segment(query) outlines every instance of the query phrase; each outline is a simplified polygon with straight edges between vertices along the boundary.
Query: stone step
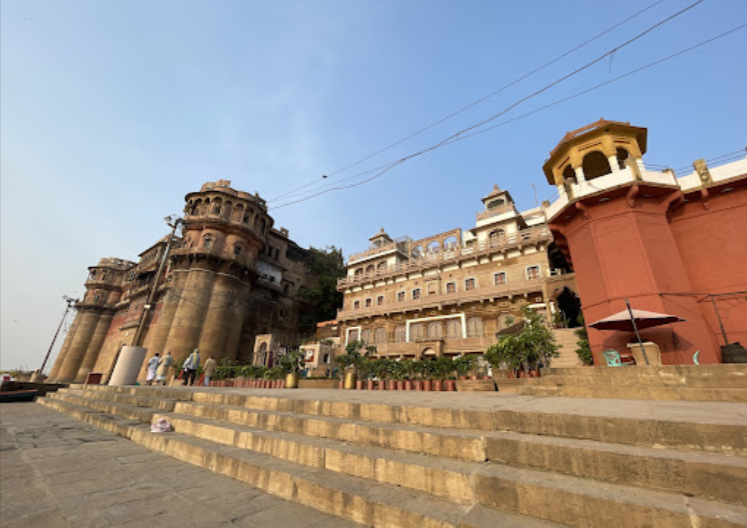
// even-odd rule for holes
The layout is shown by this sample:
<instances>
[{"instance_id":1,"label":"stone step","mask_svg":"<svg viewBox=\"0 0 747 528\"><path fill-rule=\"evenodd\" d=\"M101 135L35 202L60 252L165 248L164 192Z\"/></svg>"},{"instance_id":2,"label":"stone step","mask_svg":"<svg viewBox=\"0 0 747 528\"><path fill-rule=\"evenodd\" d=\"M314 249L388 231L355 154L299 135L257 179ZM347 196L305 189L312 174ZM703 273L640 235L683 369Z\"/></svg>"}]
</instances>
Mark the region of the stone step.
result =
<instances>
[{"instance_id":1,"label":"stone step","mask_svg":"<svg viewBox=\"0 0 747 528\"><path fill-rule=\"evenodd\" d=\"M699 374L692 372L650 370L645 367L637 367L599 368L589 367L581 369L565 369L555 368L555 363L552 369L543 372L543 376L532 380L530 384L540 385L604 387L678 387L694 389L726 389L747 388L747 376L740 373L728 372L721 376L710 374Z\"/></svg>"},{"instance_id":2,"label":"stone step","mask_svg":"<svg viewBox=\"0 0 747 528\"><path fill-rule=\"evenodd\" d=\"M532 517L482 506L458 504L417 491L386 484L375 484L367 479L299 465L242 449L176 433L152 434L145 425L112 416L59 400L42 400L41 404L70 414L97 426L124 436L153 450L250 484L269 493L366 526L385 528L408 528L412 527L433 528L562 528L561 525Z\"/></svg>"},{"instance_id":3,"label":"stone step","mask_svg":"<svg viewBox=\"0 0 747 528\"><path fill-rule=\"evenodd\" d=\"M373 484L367 479L316 468L311 468L246 450L180 434L154 435L149 433L147 427L125 425L126 435L137 442L180 459L238 479L287 499L357 522L374 526L421 526L458 527L469 510L469 506L457 505L421 492L381 483ZM499 517L506 510L577 528L597 526L655 526L659 528L677 528L688 525L719 528L747 526L747 508L673 494L572 477L533 470L482 464L472 477L475 495L481 505L496 508L485 520L493 523L487 526L506 526ZM106 414L98 413L96 420L107 420Z\"/></svg>"},{"instance_id":4,"label":"stone step","mask_svg":"<svg viewBox=\"0 0 747 528\"><path fill-rule=\"evenodd\" d=\"M150 423L156 410L150 408L103 400L98 400L70 394L60 394L48 395L47 398L90 408L97 411L143 422Z\"/></svg>"},{"instance_id":5,"label":"stone step","mask_svg":"<svg viewBox=\"0 0 747 528\"><path fill-rule=\"evenodd\" d=\"M639 387L629 386L593 387L570 385L559 386L530 384L517 388L518 393L523 395L568 397L576 398L628 399L651 400L663 400L702 401L742 403L747 402L747 388L720 388L716 389L673 387Z\"/></svg>"},{"instance_id":6,"label":"stone step","mask_svg":"<svg viewBox=\"0 0 747 528\"><path fill-rule=\"evenodd\" d=\"M82 389L71 389L62 394L67 394L85 398L98 399L131 405L141 407L146 407L159 410L168 411L173 411L176 400L141 395L99 391L93 391Z\"/></svg>"},{"instance_id":7,"label":"stone step","mask_svg":"<svg viewBox=\"0 0 747 528\"><path fill-rule=\"evenodd\" d=\"M198 406L237 407L232 412L251 409L258 417L242 418L237 423L319 435L333 435L342 439L384 443L383 447L414 450L439 455L440 445L450 446L441 439L451 429L450 438L459 437L466 430L489 431L501 430L532 434L646 446L747 455L747 425L737 418L743 410L719 405L704 413L700 404L697 409L686 403L676 404L665 402L655 404L647 403L610 401L599 408L600 400L583 406L585 414L569 413L564 410L573 404L551 398L533 401L531 406L539 411L514 410L501 408L492 411L339 401L313 400L275 396L256 396L258 391L247 390L227 392L213 390L193 391L178 389L166 389L178 393L183 405L187 403L185 393L192 394ZM467 435L470 439L461 438L457 440L462 448L466 459L484 460L484 451L472 435ZM147 388L116 388L129 390L131 394L152 394ZM203 417L217 419L216 411L201 411ZM621 417L621 409L640 408ZM670 419L657 418L665 409ZM375 401L379 394L362 395ZM172 393L162 393L164 398ZM177 407L177 412L187 412Z\"/></svg>"}]
</instances>

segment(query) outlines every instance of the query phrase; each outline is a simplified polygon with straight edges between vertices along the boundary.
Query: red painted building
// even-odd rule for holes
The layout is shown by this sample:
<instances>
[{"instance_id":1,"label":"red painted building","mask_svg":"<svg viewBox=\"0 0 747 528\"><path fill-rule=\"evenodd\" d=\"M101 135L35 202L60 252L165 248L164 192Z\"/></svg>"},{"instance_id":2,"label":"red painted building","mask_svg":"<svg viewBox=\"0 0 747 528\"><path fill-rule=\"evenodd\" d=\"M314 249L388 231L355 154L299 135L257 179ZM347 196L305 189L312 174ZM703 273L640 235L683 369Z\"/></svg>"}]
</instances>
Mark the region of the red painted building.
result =
<instances>
[{"instance_id":1,"label":"red painted building","mask_svg":"<svg viewBox=\"0 0 747 528\"><path fill-rule=\"evenodd\" d=\"M658 171L647 168L643 160L647 145L647 129L601 119L596 123L567 134L551 153L543 168L549 183L558 187L560 197L545 210L556 242L574 269L586 323L593 322L624 310L626 297L634 308L676 315L687 320L642 331L641 338L659 345L663 364L693 364L693 354L699 350L699 363L718 363L722 361L721 347L726 342L747 344L747 160L743 153L726 158L730 162L710 167L702 160L695 161L692 174L679 178L669 169ZM635 336L627 332L588 329L595 365L604 364L600 351L610 348L623 352Z\"/></svg>"}]
</instances>

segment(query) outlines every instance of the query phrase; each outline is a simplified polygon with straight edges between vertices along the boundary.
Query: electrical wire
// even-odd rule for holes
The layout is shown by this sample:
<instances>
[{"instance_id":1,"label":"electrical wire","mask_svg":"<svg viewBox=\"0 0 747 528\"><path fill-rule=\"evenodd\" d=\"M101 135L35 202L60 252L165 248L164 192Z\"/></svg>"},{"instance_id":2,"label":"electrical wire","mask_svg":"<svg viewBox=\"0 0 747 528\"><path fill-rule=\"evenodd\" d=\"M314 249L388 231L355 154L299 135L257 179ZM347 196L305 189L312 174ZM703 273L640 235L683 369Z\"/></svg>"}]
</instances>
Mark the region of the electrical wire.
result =
<instances>
[{"instance_id":1,"label":"electrical wire","mask_svg":"<svg viewBox=\"0 0 747 528\"><path fill-rule=\"evenodd\" d=\"M406 161L441 147L461 141L527 117L576 98L633 75L706 45L747 27L747 24L743 24L716 36L662 58L609 80L523 114L467 135L456 137L443 142L385 165L383 170L373 176L352 184L343 186L337 186L323 190L309 196L281 204L272 208L274 210L300 203L329 192L351 188L367 183L381 176L393 168Z\"/></svg>"},{"instance_id":2,"label":"electrical wire","mask_svg":"<svg viewBox=\"0 0 747 528\"><path fill-rule=\"evenodd\" d=\"M530 77L595 41L653 8L666 0L657 0L657 1L594 36L529 72L457 110L398 140L323 177L325 179L343 172L388 150L446 121L487 100ZM320 179L316 179L296 189L271 198L268 202L278 201L296 194L302 190L320 183Z\"/></svg>"}]
</instances>

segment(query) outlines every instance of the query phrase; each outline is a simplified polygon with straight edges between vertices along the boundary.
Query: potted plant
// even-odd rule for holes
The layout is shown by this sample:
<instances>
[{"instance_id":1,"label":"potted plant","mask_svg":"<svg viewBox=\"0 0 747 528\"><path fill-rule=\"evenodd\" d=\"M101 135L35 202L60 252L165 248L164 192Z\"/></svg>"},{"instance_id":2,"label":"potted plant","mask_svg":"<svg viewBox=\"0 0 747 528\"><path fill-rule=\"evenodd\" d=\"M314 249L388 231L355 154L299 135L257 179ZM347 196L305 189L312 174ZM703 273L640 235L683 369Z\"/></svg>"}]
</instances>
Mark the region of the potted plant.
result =
<instances>
[{"instance_id":1,"label":"potted plant","mask_svg":"<svg viewBox=\"0 0 747 528\"><path fill-rule=\"evenodd\" d=\"M445 382L446 378L453 372L454 366L452 358L448 356L442 356L434 359L432 369L435 379L433 390L440 391L445 390L447 384Z\"/></svg>"},{"instance_id":2,"label":"potted plant","mask_svg":"<svg viewBox=\"0 0 747 528\"><path fill-rule=\"evenodd\" d=\"M378 379L378 390L386 390L386 382L391 370L391 360L385 357L381 357L373 360L373 370L375 375Z\"/></svg>"},{"instance_id":3,"label":"potted plant","mask_svg":"<svg viewBox=\"0 0 747 528\"><path fill-rule=\"evenodd\" d=\"M454 369L456 372L459 379L467 379L469 373L475 366L477 359L474 355L462 355L454 360Z\"/></svg>"},{"instance_id":4,"label":"potted plant","mask_svg":"<svg viewBox=\"0 0 747 528\"><path fill-rule=\"evenodd\" d=\"M288 352L282 355L278 358L278 366L282 371L285 376L285 388L298 388L299 378L299 374L303 366L305 354L301 349L297 349Z\"/></svg>"},{"instance_id":5,"label":"potted plant","mask_svg":"<svg viewBox=\"0 0 747 528\"><path fill-rule=\"evenodd\" d=\"M582 326L574 331L578 339L577 344L578 347L575 351L579 359L584 366L593 366L593 356L590 347L587 330L583 314L579 314L578 321Z\"/></svg>"}]
</instances>

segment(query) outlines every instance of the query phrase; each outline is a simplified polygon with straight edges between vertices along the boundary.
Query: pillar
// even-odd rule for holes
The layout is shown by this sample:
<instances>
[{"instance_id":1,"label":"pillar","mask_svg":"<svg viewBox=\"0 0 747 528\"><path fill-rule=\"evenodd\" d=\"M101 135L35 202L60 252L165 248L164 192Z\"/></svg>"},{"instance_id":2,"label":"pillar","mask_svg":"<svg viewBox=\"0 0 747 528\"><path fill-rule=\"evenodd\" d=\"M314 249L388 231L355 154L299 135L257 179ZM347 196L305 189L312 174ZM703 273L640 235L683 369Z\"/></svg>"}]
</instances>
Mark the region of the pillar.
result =
<instances>
[{"instance_id":1,"label":"pillar","mask_svg":"<svg viewBox=\"0 0 747 528\"><path fill-rule=\"evenodd\" d=\"M216 277L212 295L204 322L199 344L199 348L202 354L206 358L211 355L218 361L226 356L229 335L232 331L232 325L236 312L239 308L239 299L238 290L246 287L238 279L226 274L221 274Z\"/></svg>"},{"instance_id":2,"label":"pillar","mask_svg":"<svg viewBox=\"0 0 747 528\"><path fill-rule=\"evenodd\" d=\"M236 290L237 294L236 299L236 305L230 317L229 331L227 336L225 357L232 360L238 360L240 356L240 350L241 340L248 310L248 299L250 290L248 286L241 285ZM251 346L248 346L248 350L251 350Z\"/></svg>"},{"instance_id":3,"label":"pillar","mask_svg":"<svg viewBox=\"0 0 747 528\"><path fill-rule=\"evenodd\" d=\"M75 380L79 369L87 352L98 323L101 314L99 312L87 311L84 307L79 313L76 319L80 318L79 328L76 331L75 335L56 379L61 382L71 382Z\"/></svg>"},{"instance_id":4,"label":"pillar","mask_svg":"<svg viewBox=\"0 0 747 528\"><path fill-rule=\"evenodd\" d=\"M193 268L188 271L175 271L174 273L187 273L187 278L184 283L184 287L180 289L175 289L174 294L180 297L179 303L171 325L164 349L170 350L176 360L184 360L198 344L204 321L211 297L213 285L215 281L215 273L207 269L199 269Z\"/></svg>"},{"instance_id":5,"label":"pillar","mask_svg":"<svg viewBox=\"0 0 747 528\"><path fill-rule=\"evenodd\" d=\"M113 314L107 313L101 315L97 324L91 340L75 379L75 383L85 383L88 375L92 370L98 358L100 351L112 322Z\"/></svg>"},{"instance_id":6,"label":"pillar","mask_svg":"<svg viewBox=\"0 0 747 528\"><path fill-rule=\"evenodd\" d=\"M56 359L48 377L50 382L55 380L64 362L77 330L80 322L78 315L76 315Z\"/></svg>"}]
</instances>

